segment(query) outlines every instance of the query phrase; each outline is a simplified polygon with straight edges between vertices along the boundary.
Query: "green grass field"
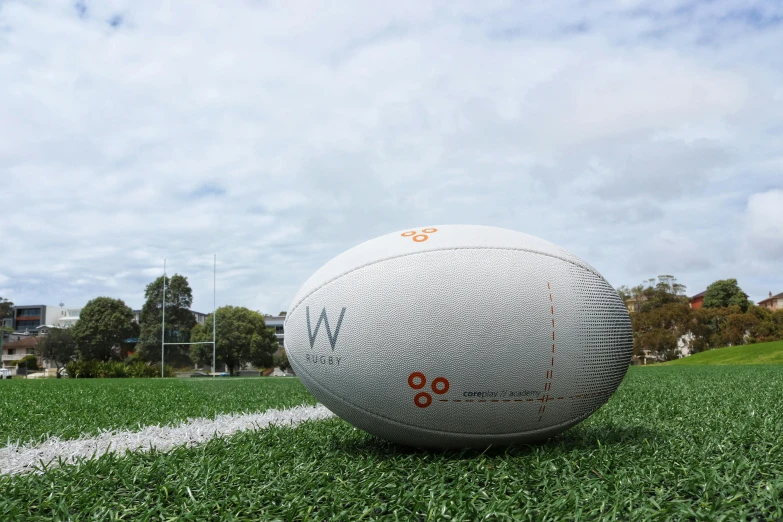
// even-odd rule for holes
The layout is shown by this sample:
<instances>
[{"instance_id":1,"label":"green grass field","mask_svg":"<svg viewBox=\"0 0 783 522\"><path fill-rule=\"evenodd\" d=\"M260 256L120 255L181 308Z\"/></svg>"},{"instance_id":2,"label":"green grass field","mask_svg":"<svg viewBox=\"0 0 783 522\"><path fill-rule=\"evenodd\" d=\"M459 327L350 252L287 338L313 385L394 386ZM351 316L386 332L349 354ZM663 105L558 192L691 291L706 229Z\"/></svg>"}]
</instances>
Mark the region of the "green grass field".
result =
<instances>
[{"instance_id":1,"label":"green grass field","mask_svg":"<svg viewBox=\"0 0 783 522\"><path fill-rule=\"evenodd\" d=\"M750 364L783 364L783 341L770 342L722 348L711 350L673 361L663 363L667 365L727 365Z\"/></svg>"},{"instance_id":2,"label":"green grass field","mask_svg":"<svg viewBox=\"0 0 783 522\"><path fill-rule=\"evenodd\" d=\"M170 425L195 417L213 418L217 414L265 410L272 407L290 407L305 403L317 404L297 379L235 379L184 378L180 379L74 379L0 380L0 446L5 446L10 441L38 441L53 435L67 440L76 438L81 434L94 434L106 429L134 429L139 426L156 425Z\"/></svg>"},{"instance_id":3,"label":"green grass field","mask_svg":"<svg viewBox=\"0 0 783 522\"><path fill-rule=\"evenodd\" d=\"M215 440L199 447L124 456L108 455L81 465L50 469L44 473L0 478L0 520L207 520L599 520L780 520L783 513L783 366L708 366L632 368L615 396L588 420L544 444L484 451L423 451L389 444L354 428L339 419L307 423L296 429L277 427ZM48 390L66 394L69 411L78 410L79 395L66 393L67 385L90 390L83 395L122 395L122 384L151 401L168 386L176 386L183 398L191 393L222 397L224 409L246 410L258 405L296 403L288 394L300 395L299 384L271 384L273 379L230 382L196 383L173 381L92 381L87 385L67 380ZM166 415L184 417L186 410L209 414L213 407L200 399L181 409L172 405ZM105 402L89 403L97 417L109 423ZM137 420L162 418L145 410ZM126 427L135 414L124 413ZM121 408L112 402L108 408L117 413ZM54 431L60 421L49 419ZM45 390L31 387L42 398ZM199 389L212 384L221 388Z\"/></svg>"}]
</instances>

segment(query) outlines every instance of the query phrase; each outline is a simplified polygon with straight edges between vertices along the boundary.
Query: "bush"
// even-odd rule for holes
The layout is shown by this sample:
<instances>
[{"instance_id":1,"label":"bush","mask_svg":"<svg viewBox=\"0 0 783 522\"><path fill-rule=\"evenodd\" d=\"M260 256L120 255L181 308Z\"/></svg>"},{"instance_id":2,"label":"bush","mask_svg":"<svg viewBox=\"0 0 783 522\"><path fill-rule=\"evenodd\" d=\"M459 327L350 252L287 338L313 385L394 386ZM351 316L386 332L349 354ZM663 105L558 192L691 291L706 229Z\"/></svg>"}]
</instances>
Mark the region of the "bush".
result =
<instances>
[{"instance_id":1,"label":"bush","mask_svg":"<svg viewBox=\"0 0 783 522\"><path fill-rule=\"evenodd\" d=\"M133 353L135 354L128 355L123 361L126 365L131 366L137 363L138 362L145 362L138 355L138 354Z\"/></svg>"},{"instance_id":2,"label":"bush","mask_svg":"<svg viewBox=\"0 0 783 522\"><path fill-rule=\"evenodd\" d=\"M160 377L160 364L154 365L150 365L138 360L131 364L115 361L102 362L94 360L81 360L67 363L65 367L70 377L75 378L123 378L127 377L142 378ZM170 366L165 364L164 373L166 377L174 377L174 369Z\"/></svg>"},{"instance_id":3,"label":"bush","mask_svg":"<svg viewBox=\"0 0 783 522\"><path fill-rule=\"evenodd\" d=\"M154 377L159 375L159 371L153 366L147 364L140 360L135 361L127 366L128 377L142 378L147 377L147 378Z\"/></svg>"},{"instance_id":4,"label":"bush","mask_svg":"<svg viewBox=\"0 0 783 522\"><path fill-rule=\"evenodd\" d=\"M95 360L81 360L77 361L68 362L65 367L70 378L93 378L98 376L101 363Z\"/></svg>"},{"instance_id":5,"label":"bush","mask_svg":"<svg viewBox=\"0 0 783 522\"><path fill-rule=\"evenodd\" d=\"M285 371L292 368L289 361L285 349L281 350L279 355L275 355L273 359L273 365L277 367L282 371Z\"/></svg>"},{"instance_id":6,"label":"bush","mask_svg":"<svg viewBox=\"0 0 783 522\"><path fill-rule=\"evenodd\" d=\"M174 377L175 373L174 368L168 364L164 364L164 377ZM161 372L161 367L159 363L158 363L153 366L155 369L155 377L160 376Z\"/></svg>"},{"instance_id":7,"label":"bush","mask_svg":"<svg viewBox=\"0 0 783 522\"><path fill-rule=\"evenodd\" d=\"M116 361L108 361L99 364L98 369L98 377L105 378L121 378L128 377L127 367L124 363Z\"/></svg>"},{"instance_id":8,"label":"bush","mask_svg":"<svg viewBox=\"0 0 783 522\"><path fill-rule=\"evenodd\" d=\"M39 369L37 358L35 355L29 354L31 355L27 355L18 361L17 365L24 368L35 371Z\"/></svg>"}]
</instances>

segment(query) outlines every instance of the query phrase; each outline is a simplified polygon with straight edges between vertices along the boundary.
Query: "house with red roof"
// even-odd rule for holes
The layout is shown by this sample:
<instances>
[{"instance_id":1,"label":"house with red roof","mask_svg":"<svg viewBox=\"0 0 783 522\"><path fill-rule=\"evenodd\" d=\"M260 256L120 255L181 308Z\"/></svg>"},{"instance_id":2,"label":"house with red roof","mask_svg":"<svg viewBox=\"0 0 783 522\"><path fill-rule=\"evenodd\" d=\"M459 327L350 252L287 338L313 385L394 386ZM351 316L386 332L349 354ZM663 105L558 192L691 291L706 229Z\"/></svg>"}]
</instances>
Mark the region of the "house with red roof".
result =
<instances>
[{"instance_id":1,"label":"house with red roof","mask_svg":"<svg viewBox=\"0 0 783 522\"><path fill-rule=\"evenodd\" d=\"M691 308L695 310L702 308L705 295L706 295L706 290L705 290L689 298L689 303Z\"/></svg>"},{"instance_id":2,"label":"house with red roof","mask_svg":"<svg viewBox=\"0 0 783 522\"><path fill-rule=\"evenodd\" d=\"M783 292L773 296L771 290L769 293L769 297L759 302L757 306L763 307L771 311L783 310Z\"/></svg>"},{"instance_id":3,"label":"house with red roof","mask_svg":"<svg viewBox=\"0 0 783 522\"><path fill-rule=\"evenodd\" d=\"M16 336L17 340L3 344L2 349L2 367L12 367L11 362L19 360L30 354L35 355L36 349L40 338L38 336L28 335L23 336Z\"/></svg>"}]
</instances>

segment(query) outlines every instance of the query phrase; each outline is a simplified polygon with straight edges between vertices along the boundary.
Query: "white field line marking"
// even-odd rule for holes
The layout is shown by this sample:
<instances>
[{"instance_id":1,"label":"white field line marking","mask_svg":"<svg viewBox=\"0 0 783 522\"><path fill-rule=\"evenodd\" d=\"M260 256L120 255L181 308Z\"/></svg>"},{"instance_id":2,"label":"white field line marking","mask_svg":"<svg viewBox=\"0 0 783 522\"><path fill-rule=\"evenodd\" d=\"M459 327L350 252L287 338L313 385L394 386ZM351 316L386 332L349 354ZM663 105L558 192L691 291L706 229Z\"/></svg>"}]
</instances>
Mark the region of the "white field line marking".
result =
<instances>
[{"instance_id":1,"label":"white field line marking","mask_svg":"<svg viewBox=\"0 0 783 522\"><path fill-rule=\"evenodd\" d=\"M61 440L57 437L52 437L40 444L34 446L13 444L0 449L0 475L16 475L36 472L41 473L41 468L65 464L73 464L99 457L107 453L123 454L127 451L166 451L178 446L188 447L203 443L217 437L226 437L242 431L260 430L273 425L294 427L306 421L330 418L334 416L324 405L313 406L304 405L285 410L270 409L261 413L219 415L212 419L191 419L179 425L171 426L148 426L136 431L107 431L95 436L87 436L73 440Z\"/></svg>"}]
</instances>

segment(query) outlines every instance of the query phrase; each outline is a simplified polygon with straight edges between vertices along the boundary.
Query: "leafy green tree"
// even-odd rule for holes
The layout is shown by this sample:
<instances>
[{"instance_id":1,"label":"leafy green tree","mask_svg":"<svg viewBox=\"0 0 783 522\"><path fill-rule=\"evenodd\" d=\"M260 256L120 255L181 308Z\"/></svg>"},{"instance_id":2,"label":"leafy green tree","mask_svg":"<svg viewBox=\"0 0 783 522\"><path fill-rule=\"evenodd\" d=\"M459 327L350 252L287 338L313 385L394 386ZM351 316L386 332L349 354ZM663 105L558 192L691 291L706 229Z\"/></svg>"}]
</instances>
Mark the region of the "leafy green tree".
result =
<instances>
[{"instance_id":1,"label":"leafy green tree","mask_svg":"<svg viewBox=\"0 0 783 522\"><path fill-rule=\"evenodd\" d=\"M685 304L689 301L685 295L686 287L678 283L675 277L671 275L659 275L657 281L653 279L648 280L648 285L642 289L641 294L643 297L641 304L640 311L644 312L653 310L669 304Z\"/></svg>"},{"instance_id":2,"label":"leafy green tree","mask_svg":"<svg viewBox=\"0 0 783 522\"><path fill-rule=\"evenodd\" d=\"M667 361L678 357L678 339L687 332L688 321L691 311L687 304L680 302L674 302L662 305L658 307L631 314L632 326L634 333L634 351L638 356L643 352L649 352L657 354Z\"/></svg>"},{"instance_id":3,"label":"leafy green tree","mask_svg":"<svg viewBox=\"0 0 783 522\"><path fill-rule=\"evenodd\" d=\"M703 308L724 308L736 305L740 307L740 309L743 313L748 310L750 303L746 295L738 285L737 280L732 278L725 280L718 280L709 285L704 297Z\"/></svg>"},{"instance_id":4,"label":"leafy green tree","mask_svg":"<svg viewBox=\"0 0 783 522\"><path fill-rule=\"evenodd\" d=\"M48 334L40 339L36 349L38 356L45 360L54 362L58 370L63 367L69 362L75 359L77 352L77 346L71 334L71 330L64 328L50 328Z\"/></svg>"},{"instance_id":5,"label":"leafy green tree","mask_svg":"<svg viewBox=\"0 0 783 522\"><path fill-rule=\"evenodd\" d=\"M268 367L272 365L272 355L278 350L279 346L273 329L266 326L263 315L243 307L224 306L217 309L216 356L218 365L224 364L228 367L231 374L248 363L260 367ZM196 325L191 332L192 342L210 342L213 337L213 321L211 313L203 325ZM207 344L192 345L190 356L195 363L203 365L212 365L212 346Z\"/></svg>"},{"instance_id":6,"label":"leafy green tree","mask_svg":"<svg viewBox=\"0 0 783 522\"><path fill-rule=\"evenodd\" d=\"M634 335L634 353L639 356L644 352L653 353L667 360L678 357L678 341L682 335L686 334L691 311L685 293L686 287L678 283L673 275L664 274L646 281L632 288L621 286L617 291L627 306L632 299L634 304L631 316Z\"/></svg>"},{"instance_id":7,"label":"leafy green tree","mask_svg":"<svg viewBox=\"0 0 783 522\"><path fill-rule=\"evenodd\" d=\"M38 361L36 356L32 354L28 354L18 361L17 364L18 367L25 368L31 371L35 371L39 369Z\"/></svg>"},{"instance_id":8,"label":"leafy green tree","mask_svg":"<svg viewBox=\"0 0 783 522\"><path fill-rule=\"evenodd\" d=\"M93 359L104 361L121 358L122 344L135 332L132 324L133 312L122 300L105 297L98 297L88 302L81 311L79 319L71 329L71 334L77 345L79 354L81 359Z\"/></svg>"},{"instance_id":9,"label":"leafy green tree","mask_svg":"<svg viewBox=\"0 0 783 522\"><path fill-rule=\"evenodd\" d=\"M290 370L292 368L286 353L285 349L281 349L279 354L273 356L273 364L277 367L282 371Z\"/></svg>"},{"instance_id":10,"label":"leafy green tree","mask_svg":"<svg viewBox=\"0 0 783 522\"><path fill-rule=\"evenodd\" d=\"M7 317L12 317L13 311L14 303L7 299L0 296L0 319L9 318Z\"/></svg>"},{"instance_id":11,"label":"leafy green tree","mask_svg":"<svg viewBox=\"0 0 783 522\"><path fill-rule=\"evenodd\" d=\"M626 305L629 306L629 301L633 301L634 305L631 310L633 312L647 312L668 304L677 303L683 304L688 302L685 292L686 288L684 285L677 283L677 279L671 275L660 275L656 278L650 278L641 284L631 288L624 285L617 289L618 294Z\"/></svg>"},{"instance_id":12,"label":"leafy green tree","mask_svg":"<svg viewBox=\"0 0 783 522\"><path fill-rule=\"evenodd\" d=\"M702 308L696 311L692 315L691 331L694 335L694 343L695 351L700 351L728 346L733 346L762 341L771 341L783 338L783 312L777 312L773 313L751 304L747 312L743 313L739 305L720 308Z\"/></svg>"},{"instance_id":13,"label":"leafy green tree","mask_svg":"<svg viewBox=\"0 0 783 522\"><path fill-rule=\"evenodd\" d=\"M191 331L197 322L190 309L193 299L192 290L186 277L175 273L172 277L166 277L166 305L165 310L166 342L189 342L191 337ZM161 346L161 329L163 321L163 312L162 305L164 276L160 276L146 287L145 292L146 300L142 308L140 320L141 324L141 329L136 347L136 353L145 361L159 361ZM188 345L166 345L165 356L166 360L178 365L190 362Z\"/></svg>"},{"instance_id":14,"label":"leafy green tree","mask_svg":"<svg viewBox=\"0 0 783 522\"><path fill-rule=\"evenodd\" d=\"M751 331L758 326L759 322L758 318L749 313L735 313L727 316L725 326L722 337L723 346L735 346L745 344L750 340Z\"/></svg>"},{"instance_id":15,"label":"leafy green tree","mask_svg":"<svg viewBox=\"0 0 783 522\"><path fill-rule=\"evenodd\" d=\"M13 309L14 303L9 300L5 298L0 297L0 347L2 347L4 340L4 334L13 332L13 328L3 326L3 319L13 316Z\"/></svg>"}]
</instances>

